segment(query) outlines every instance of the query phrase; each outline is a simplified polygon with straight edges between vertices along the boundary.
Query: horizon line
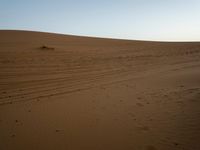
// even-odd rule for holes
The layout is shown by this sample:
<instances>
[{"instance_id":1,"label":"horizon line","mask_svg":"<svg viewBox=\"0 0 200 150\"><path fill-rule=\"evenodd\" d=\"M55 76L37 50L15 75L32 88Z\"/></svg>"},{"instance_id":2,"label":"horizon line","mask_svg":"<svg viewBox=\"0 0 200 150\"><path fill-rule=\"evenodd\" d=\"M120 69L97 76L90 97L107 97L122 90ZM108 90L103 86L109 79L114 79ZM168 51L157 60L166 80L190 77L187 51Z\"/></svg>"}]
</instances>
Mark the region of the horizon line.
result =
<instances>
[{"instance_id":1,"label":"horizon line","mask_svg":"<svg viewBox=\"0 0 200 150\"><path fill-rule=\"evenodd\" d=\"M199 39L199 41L195 40L155 40L139 39L123 38L114 37L102 36L87 35L79 34L75 34L59 32L49 31L36 30L22 29L0 29L0 31L14 31L31 32L36 32L41 33L54 34L66 36L68 36L82 37L91 38L103 39L114 40L119 40L130 41L147 42L155 42L172 43L199 43L200 41Z\"/></svg>"}]
</instances>

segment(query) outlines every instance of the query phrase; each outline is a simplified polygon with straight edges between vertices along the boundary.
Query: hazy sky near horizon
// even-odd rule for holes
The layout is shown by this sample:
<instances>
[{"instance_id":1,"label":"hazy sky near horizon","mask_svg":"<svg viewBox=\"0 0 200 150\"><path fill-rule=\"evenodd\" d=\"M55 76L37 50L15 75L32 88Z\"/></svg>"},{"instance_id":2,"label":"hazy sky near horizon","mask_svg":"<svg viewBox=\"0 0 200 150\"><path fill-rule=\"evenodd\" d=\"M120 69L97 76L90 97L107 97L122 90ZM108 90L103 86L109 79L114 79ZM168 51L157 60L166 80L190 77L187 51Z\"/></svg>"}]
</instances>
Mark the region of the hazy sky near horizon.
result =
<instances>
[{"instance_id":1,"label":"hazy sky near horizon","mask_svg":"<svg viewBox=\"0 0 200 150\"><path fill-rule=\"evenodd\" d=\"M200 0L0 0L0 29L11 29L30 30L50 32L79 35L116 38L144 40L187 41L200 41Z\"/></svg>"}]
</instances>

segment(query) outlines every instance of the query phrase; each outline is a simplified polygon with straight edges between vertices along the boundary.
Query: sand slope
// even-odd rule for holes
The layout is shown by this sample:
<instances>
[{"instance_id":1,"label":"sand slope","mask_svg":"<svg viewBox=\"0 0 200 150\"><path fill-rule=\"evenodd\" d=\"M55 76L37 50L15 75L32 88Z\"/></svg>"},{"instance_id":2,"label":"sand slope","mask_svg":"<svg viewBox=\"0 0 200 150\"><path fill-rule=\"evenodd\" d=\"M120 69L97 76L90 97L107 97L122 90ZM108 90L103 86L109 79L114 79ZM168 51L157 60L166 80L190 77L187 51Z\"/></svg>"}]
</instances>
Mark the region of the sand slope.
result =
<instances>
[{"instance_id":1,"label":"sand slope","mask_svg":"<svg viewBox=\"0 0 200 150\"><path fill-rule=\"evenodd\" d=\"M19 31L0 31L0 150L18 150L33 149L42 150L46 149L51 150L80 150L84 149L91 150L184 150L199 150L200 148L200 74L200 43L184 43L150 42L104 39L63 35L46 33Z\"/></svg>"}]
</instances>

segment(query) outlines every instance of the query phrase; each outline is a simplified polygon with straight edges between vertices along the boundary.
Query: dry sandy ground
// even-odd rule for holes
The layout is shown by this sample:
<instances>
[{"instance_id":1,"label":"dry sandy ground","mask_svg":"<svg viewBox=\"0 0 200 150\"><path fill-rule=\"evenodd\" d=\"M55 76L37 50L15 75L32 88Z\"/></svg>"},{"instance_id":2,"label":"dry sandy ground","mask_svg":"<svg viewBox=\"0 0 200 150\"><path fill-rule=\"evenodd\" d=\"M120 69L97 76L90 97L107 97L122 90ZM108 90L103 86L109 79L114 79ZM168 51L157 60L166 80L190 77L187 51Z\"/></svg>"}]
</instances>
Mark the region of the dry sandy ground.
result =
<instances>
[{"instance_id":1,"label":"dry sandy ground","mask_svg":"<svg viewBox=\"0 0 200 150\"><path fill-rule=\"evenodd\" d=\"M119 150L200 150L200 43L168 43L102 39L61 35L35 32L13 31L0 31L0 150Z\"/></svg>"}]
</instances>

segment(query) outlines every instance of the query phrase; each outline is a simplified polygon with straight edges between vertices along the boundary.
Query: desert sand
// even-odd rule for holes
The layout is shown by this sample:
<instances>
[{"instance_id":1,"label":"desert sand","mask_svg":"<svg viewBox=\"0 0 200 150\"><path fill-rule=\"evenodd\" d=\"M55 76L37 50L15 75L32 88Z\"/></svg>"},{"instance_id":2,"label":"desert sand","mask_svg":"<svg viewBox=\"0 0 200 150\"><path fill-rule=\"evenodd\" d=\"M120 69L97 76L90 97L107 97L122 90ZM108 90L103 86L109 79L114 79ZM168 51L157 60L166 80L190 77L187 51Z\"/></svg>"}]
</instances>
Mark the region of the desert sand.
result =
<instances>
[{"instance_id":1,"label":"desert sand","mask_svg":"<svg viewBox=\"0 0 200 150\"><path fill-rule=\"evenodd\" d=\"M152 42L95 38L46 33L25 31L10 31L0 30L0 150L200 150L200 42Z\"/></svg>"}]
</instances>

